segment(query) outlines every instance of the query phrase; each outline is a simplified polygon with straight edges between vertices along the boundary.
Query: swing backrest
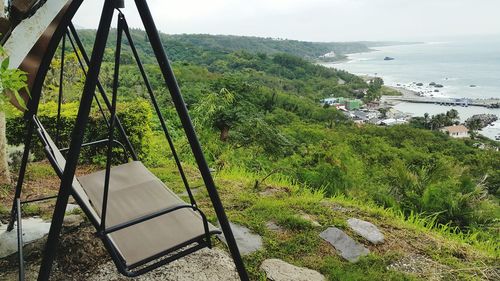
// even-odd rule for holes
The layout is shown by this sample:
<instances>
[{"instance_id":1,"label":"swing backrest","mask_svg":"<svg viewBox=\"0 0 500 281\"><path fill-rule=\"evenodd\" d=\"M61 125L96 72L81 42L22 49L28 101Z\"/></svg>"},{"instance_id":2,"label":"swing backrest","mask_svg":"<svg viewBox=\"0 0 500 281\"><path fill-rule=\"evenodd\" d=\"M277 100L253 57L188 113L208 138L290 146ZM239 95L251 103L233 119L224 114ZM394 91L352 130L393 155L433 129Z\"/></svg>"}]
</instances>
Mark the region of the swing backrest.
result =
<instances>
[{"instance_id":1,"label":"swing backrest","mask_svg":"<svg viewBox=\"0 0 500 281\"><path fill-rule=\"evenodd\" d=\"M61 177L64 170L66 164L66 160L62 153L43 126L36 116L34 118L40 137L46 146L45 149L48 154L50 162L54 167L56 171L59 171ZM73 178L72 193L73 197L82 204L89 207L89 214L96 222L100 222L100 217L94 209L89 206L91 206L91 202L87 194L84 190L79 181L75 177Z\"/></svg>"}]
</instances>

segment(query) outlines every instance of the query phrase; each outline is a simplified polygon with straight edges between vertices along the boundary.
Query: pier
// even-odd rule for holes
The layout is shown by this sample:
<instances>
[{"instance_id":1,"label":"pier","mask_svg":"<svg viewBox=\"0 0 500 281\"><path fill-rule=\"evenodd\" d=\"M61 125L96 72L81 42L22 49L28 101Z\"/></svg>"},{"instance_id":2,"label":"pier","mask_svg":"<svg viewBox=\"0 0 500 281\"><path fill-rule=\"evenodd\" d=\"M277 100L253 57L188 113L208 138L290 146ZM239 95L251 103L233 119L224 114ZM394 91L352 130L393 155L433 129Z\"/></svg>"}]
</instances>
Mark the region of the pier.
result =
<instances>
[{"instance_id":1,"label":"pier","mask_svg":"<svg viewBox=\"0 0 500 281\"><path fill-rule=\"evenodd\" d=\"M418 97L396 96L384 96L382 101L396 101L414 103L422 103L442 105L449 106L465 106L463 107L472 106L478 106L490 108L499 108L500 104L500 99L475 99L453 98L449 98L427 97Z\"/></svg>"}]
</instances>

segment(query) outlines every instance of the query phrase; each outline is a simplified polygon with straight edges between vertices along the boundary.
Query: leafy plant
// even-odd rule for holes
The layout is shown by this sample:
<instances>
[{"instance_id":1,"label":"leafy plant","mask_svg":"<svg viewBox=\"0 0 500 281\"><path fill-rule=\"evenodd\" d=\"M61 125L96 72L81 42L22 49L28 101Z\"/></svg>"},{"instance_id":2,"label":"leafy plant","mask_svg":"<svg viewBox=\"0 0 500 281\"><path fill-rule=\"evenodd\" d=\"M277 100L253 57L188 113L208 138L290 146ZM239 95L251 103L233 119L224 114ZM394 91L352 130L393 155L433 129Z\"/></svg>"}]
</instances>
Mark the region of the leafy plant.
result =
<instances>
[{"instance_id":1,"label":"leafy plant","mask_svg":"<svg viewBox=\"0 0 500 281\"><path fill-rule=\"evenodd\" d=\"M10 98L9 94L15 98L17 102L22 108L26 109L26 105L19 91L24 90L28 93L27 82L27 78L26 73L20 70L16 69L9 69L9 64L10 60L5 51L1 46L0 49L0 108L3 109L3 106L6 100Z\"/></svg>"}]
</instances>

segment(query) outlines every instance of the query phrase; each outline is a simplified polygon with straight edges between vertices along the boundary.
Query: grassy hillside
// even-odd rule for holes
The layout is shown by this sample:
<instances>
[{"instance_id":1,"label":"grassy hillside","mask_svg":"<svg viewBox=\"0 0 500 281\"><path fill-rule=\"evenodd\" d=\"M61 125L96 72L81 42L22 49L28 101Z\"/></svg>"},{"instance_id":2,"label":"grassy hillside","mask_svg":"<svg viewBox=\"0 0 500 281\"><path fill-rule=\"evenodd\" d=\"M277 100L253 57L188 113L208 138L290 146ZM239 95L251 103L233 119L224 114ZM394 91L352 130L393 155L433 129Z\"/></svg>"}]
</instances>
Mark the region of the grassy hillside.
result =
<instances>
[{"instance_id":1,"label":"grassy hillside","mask_svg":"<svg viewBox=\"0 0 500 281\"><path fill-rule=\"evenodd\" d=\"M500 179L500 153L494 143L487 149L478 149L479 139L457 140L438 132L405 125L386 128L370 125L358 126L336 109L321 106L318 100L327 97L365 98L364 90L371 87L360 78L346 72L317 65L304 58L316 51L294 42L249 38L204 36L200 35L165 37L166 49L173 61L174 70L210 166L217 171L215 176L231 219L250 228L264 237L266 249L246 258L254 278L259 279L258 265L264 258L275 257L319 270L331 280L395 280L418 278L428 279L429 275L444 274L444 279L451 279L455 276L465 279L495 278L499 272L493 261L499 257ZM145 100L148 94L126 46L120 71L119 103L123 107L135 102L142 108L128 106L128 120L141 120L125 125L133 132L147 132L146 139L133 141L141 144L142 160L169 186L179 192L179 179L172 166L172 155L165 150L166 144L162 139L158 119L151 117L151 108ZM346 230L345 219L352 216L367 219L381 227L389 242L381 246L369 246L373 254L355 265L341 260L317 235L331 224ZM183 163L190 168L189 176L194 186L201 184L179 120L143 33L134 30L134 38ZM67 50L65 81L65 122L68 126L61 136L69 136L84 80L75 56ZM55 105L48 103L58 95L58 68L60 61L55 59L47 80L43 98L45 115L56 111ZM113 50L107 49L100 80L108 91L112 84ZM45 163L36 163L31 187L48 186L38 179L45 177L52 182L56 181L53 176L43 175L49 168ZM406 259L418 260L414 275L405 275L405 269L392 270L391 264L406 264ZM90 169L103 168L103 155L88 154L83 161ZM278 233L268 230L264 225L270 221L276 222L284 231ZM253 52L246 48L257 42L270 52ZM85 45L91 45L93 31L81 31ZM282 47L291 50L299 48L302 54L273 52ZM9 130L9 140L14 146L20 137L11 134L20 130ZM304 213L315 220L322 226L315 226L301 217ZM9 119L10 126L16 126L23 119L15 116ZM207 195L202 192L198 195L208 211ZM8 188L2 188L2 202L8 202ZM235 41L224 48L223 40ZM3 203L3 213L8 205Z\"/></svg>"},{"instance_id":2,"label":"grassy hillside","mask_svg":"<svg viewBox=\"0 0 500 281\"><path fill-rule=\"evenodd\" d=\"M392 209L382 208L371 203L350 198L341 195L330 197L319 191L313 191L305 185L297 183L282 175L273 175L255 189L255 180L261 180L264 175L237 168L223 170L213 174L230 220L249 229L263 238L263 248L243 258L252 280L266 280L265 275L259 268L262 261L268 258L278 258L292 264L317 270L329 280L477 280L497 280L500 273L497 262L498 250L493 243L485 244L468 235L457 235L451 228L436 227L430 218L414 214L408 217ZM102 246L92 234L93 230L87 221L78 231L65 231L58 260L65 277L76 281L89 276L110 260ZM319 233L330 226L338 227L370 249L371 253L356 263L350 263L342 259L333 248L319 237ZM56 191L57 178L47 161L31 164L28 173L26 195L31 196L49 195ZM369 221L378 226L385 236L385 243L378 245L372 245L349 229L345 220L350 218L357 218ZM171 188L179 194L184 191L174 164L163 164L151 170ZM202 187L197 189L196 196L199 205L207 214L212 223L217 223L206 190ZM49 220L53 206L49 204L30 204L23 209L26 216L39 215ZM17 269L14 261L0 260L0 266L5 269L0 274L0 278L15 278ZM189 181L195 186L201 183L200 176L193 165L186 165L186 172ZM39 255L32 254L27 257L29 266L36 272ZM0 206L7 206L10 196L2 189ZM89 172L99 167L84 165L79 172ZM4 208L0 208L0 218L6 218L9 212ZM224 244L215 239L216 247L225 248ZM269 229L270 222L279 227Z\"/></svg>"}]
</instances>

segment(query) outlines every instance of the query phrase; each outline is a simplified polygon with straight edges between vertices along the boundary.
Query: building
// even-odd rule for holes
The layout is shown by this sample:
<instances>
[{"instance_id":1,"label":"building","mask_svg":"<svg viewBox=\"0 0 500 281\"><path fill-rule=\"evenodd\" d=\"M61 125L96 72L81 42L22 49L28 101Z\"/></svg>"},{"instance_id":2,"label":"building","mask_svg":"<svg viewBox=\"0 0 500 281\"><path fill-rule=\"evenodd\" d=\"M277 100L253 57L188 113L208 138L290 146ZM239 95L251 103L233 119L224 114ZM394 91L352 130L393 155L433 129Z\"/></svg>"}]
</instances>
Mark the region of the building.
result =
<instances>
[{"instance_id":1,"label":"building","mask_svg":"<svg viewBox=\"0 0 500 281\"><path fill-rule=\"evenodd\" d=\"M337 98L326 98L320 101L322 105L327 105L334 106L340 109L339 107L344 107L348 110L356 110L360 109L363 104L362 100L356 99L348 99L343 97L339 97Z\"/></svg>"},{"instance_id":2,"label":"building","mask_svg":"<svg viewBox=\"0 0 500 281\"><path fill-rule=\"evenodd\" d=\"M356 110L360 109L362 105L362 101L358 99L353 99L351 100L349 99L345 101L345 105L348 110Z\"/></svg>"},{"instance_id":3,"label":"building","mask_svg":"<svg viewBox=\"0 0 500 281\"><path fill-rule=\"evenodd\" d=\"M469 132L468 128L463 125L453 125L455 126L450 126L441 128L439 129L440 131L449 135L453 138L465 138L469 137Z\"/></svg>"},{"instance_id":4,"label":"building","mask_svg":"<svg viewBox=\"0 0 500 281\"><path fill-rule=\"evenodd\" d=\"M406 124L409 122L405 119L401 119L387 118L389 119L384 119L379 121L378 124L382 126L390 126Z\"/></svg>"}]
</instances>

